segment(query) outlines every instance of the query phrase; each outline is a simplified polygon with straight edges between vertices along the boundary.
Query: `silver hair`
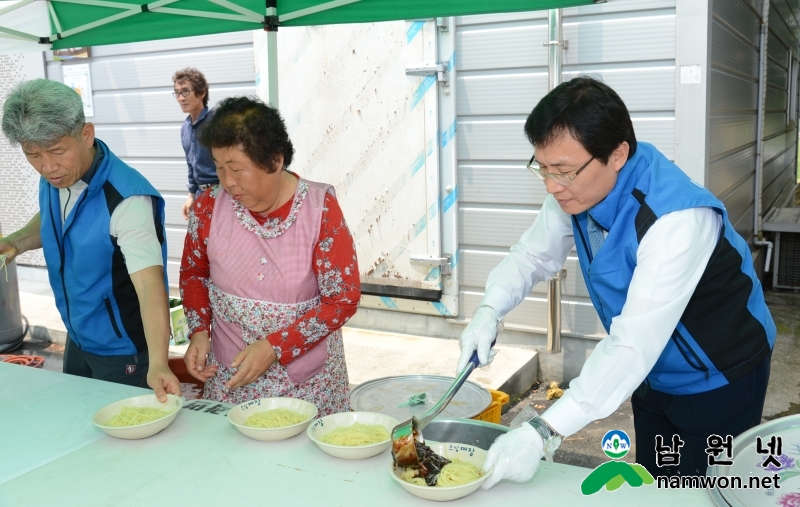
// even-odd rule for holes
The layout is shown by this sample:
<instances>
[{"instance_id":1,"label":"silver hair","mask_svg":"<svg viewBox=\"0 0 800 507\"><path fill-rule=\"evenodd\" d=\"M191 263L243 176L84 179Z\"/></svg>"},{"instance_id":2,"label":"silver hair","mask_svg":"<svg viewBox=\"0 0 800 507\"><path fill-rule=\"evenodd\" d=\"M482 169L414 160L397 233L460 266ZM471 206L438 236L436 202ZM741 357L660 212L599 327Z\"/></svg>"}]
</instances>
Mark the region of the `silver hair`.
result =
<instances>
[{"instance_id":1,"label":"silver hair","mask_svg":"<svg viewBox=\"0 0 800 507\"><path fill-rule=\"evenodd\" d=\"M75 90L59 82L43 79L35 79L20 83L11 90L3 106L2 130L12 145L25 144L46 147L53 145L66 135L80 138L85 122L82 98Z\"/></svg>"}]
</instances>

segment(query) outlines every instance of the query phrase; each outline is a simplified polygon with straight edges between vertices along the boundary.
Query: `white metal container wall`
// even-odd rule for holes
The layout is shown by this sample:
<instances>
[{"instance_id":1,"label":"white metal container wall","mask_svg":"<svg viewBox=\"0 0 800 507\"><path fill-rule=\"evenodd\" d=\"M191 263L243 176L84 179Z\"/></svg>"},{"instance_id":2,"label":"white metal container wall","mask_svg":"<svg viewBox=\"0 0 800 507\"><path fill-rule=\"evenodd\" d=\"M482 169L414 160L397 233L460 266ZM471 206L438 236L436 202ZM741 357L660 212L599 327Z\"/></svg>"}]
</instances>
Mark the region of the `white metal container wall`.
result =
<instances>
[{"instance_id":1,"label":"white metal container wall","mask_svg":"<svg viewBox=\"0 0 800 507\"><path fill-rule=\"evenodd\" d=\"M762 185L762 206L761 213L765 214L772 206L781 206L796 182L797 178L797 146L798 138L797 121L797 100L789 101L789 94L798 94L798 75L791 75L790 66L800 50L800 7L796 0L774 0L770 2L769 24L767 82L767 95L764 124L764 165ZM792 104L795 110L791 115L788 109Z\"/></svg>"},{"instance_id":2,"label":"white metal container wall","mask_svg":"<svg viewBox=\"0 0 800 507\"><path fill-rule=\"evenodd\" d=\"M541 44L547 40L547 12L534 12L506 15L457 17L457 76L459 232L459 274L461 285L461 316L470 317L482 298L486 279L490 270L500 262L535 218L546 194L543 184L524 167L533 150L522 132L524 121L534 106L548 91L547 49ZM675 2L671 0L622 0L604 4L563 10L563 33L570 46L564 53L564 79L583 74L598 77L618 91L630 111L638 139L652 143L669 157L674 154L675 58ZM580 336L602 337L606 334L589 299L574 251L565 262L568 273L562 292L562 333ZM546 332L546 284L539 284L527 298L505 318L507 328Z\"/></svg>"},{"instance_id":3,"label":"white metal container wall","mask_svg":"<svg viewBox=\"0 0 800 507\"><path fill-rule=\"evenodd\" d=\"M173 90L172 75L181 68L195 67L204 73L209 83L209 104L212 108L219 100L231 96L255 94L252 32L236 33L126 44L91 47L91 59L68 62L54 62L48 53L47 78L62 81L62 66L72 63L90 63L95 116L87 119L95 124L97 137L105 142L116 155L143 174L165 198L168 253L168 276L171 289L178 289L180 263L187 224L182 215L182 207L187 198L187 167L180 137L181 124L186 117L171 94Z\"/></svg>"},{"instance_id":4,"label":"white metal container wall","mask_svg":"<svg viewBox=\"0 0 800 507\"><path fill-rule=\"evenodd\" d=\"M441 251L439 216L438 119L435 77L405 75L406 66L434 62L436 58L436 28L432 21L400 22L281 28L278 33L278 57L280 89L280 107L296 150L292 168L303 177L335 185L338 199L356 243L362 283L438 290L442 288L438 268L414 265L408 261L411 254L439 256ZM397 308L398 303L389 297L381 297L377 307ZM267 54L256 47L256 57L263 61Z\"/></svg>"},{"instance_id":5,"label":"white metal container wall","mask_svg":"<svg viewBox=\"0 0 800 507\"><path fill-rule=\"evenodd\" d=\"M725 203L730 219L737 231L746 238L752 238L753 231L758 94L759 27L762 0L731 0L724 2L713 2L710 93L711 101L710 117L709 188ZM789 70L791 54L797 55L798 41L786 21L797 29L798 9L796 3L790 6L786 1L773 1L770 5L769 30L767 42L767 86L765 96L763 172L761 214L765 213L773 206L780 205L793 185L796 176L797 129L788 113L790 85ZM796 82L792 91L797 91Z\"/></svg>"},{"instance_id":6,"label":"white metal container wall","mask_svg":"<svg viewBox=\"0 0 800 507\"><path fill-rule=\"evenodd\" d=\"M747 0L732 0L724 2L712 2L710 64L710 131L708 188L723 201L729 214L729 218L735 229L745 238L752 238L753 228L754 177L755 176L759 67L759 37L761 0L752 3Z\"/></svg>"}]
</instances>

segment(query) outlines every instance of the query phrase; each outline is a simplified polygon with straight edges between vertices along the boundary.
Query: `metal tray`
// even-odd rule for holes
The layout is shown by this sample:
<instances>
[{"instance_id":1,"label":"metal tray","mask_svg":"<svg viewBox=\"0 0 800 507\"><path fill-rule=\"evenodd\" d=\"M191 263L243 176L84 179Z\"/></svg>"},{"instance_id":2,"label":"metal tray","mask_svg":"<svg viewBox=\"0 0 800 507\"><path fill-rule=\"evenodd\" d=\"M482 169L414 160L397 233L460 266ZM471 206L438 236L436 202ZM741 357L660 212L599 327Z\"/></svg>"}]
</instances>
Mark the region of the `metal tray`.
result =
<instances>
[{"instance_id":1,"label":"metal tray","mask_svg":"<svg viewBox=\"0 0 800 507\"><path fill-rule=\"evenodd\" d=\"M793 415L766 422L751 429L734 438L732 455L733 465L729 466L714 465L708 467L706 475L710 477L741 477L743 485L749 485L749 476L772 477L776 472L781 478L778 488L749 489L711 488L708 493L718 507L751 507L783 505L780 501L784 496L789 494L800 497L797 492L800 488L800 415ZM761 436L764 443L773 435L782 437L782 466L780 470L774 471L764 470L759 466L767 456L756 453L756 438Z\"/></svg>"},{"instance_id":2,"label":"metal tray","mask_svg":"<svg viewBox=\"0 0 800 507\"><path fill-rule=\"evenodd\" d=\"M454 381L453 377L429 375L408 375L379 378L360 384L351 392L351 410L376 412L391 416L401 422L408 420L413 416L419 417L432 407L444 394ZM491 394L485 389L474 382L466 381L438 418L471 418L483 412L492 402ZM424 391L427 395L427 403L408 407L397 407L397 405L406 402L410 396Z\"/></svg>"}]
</instances>

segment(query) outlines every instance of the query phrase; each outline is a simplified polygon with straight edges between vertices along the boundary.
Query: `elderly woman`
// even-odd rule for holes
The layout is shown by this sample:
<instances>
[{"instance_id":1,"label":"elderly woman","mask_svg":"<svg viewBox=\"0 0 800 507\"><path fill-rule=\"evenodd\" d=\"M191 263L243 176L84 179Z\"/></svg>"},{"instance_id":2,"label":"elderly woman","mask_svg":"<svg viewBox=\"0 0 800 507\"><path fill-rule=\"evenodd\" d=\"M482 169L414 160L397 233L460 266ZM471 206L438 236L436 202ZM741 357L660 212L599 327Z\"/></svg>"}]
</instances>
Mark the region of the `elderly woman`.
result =
<instances>
[{"instance_id":1,"label":"elderly woman","mask_svg":"<svg viewBox=\"0 0 800 507\"><path fill-rule=\"evenodd\" d=\"M302 179L287 169L295 152L278 111L253 98L237 97L221 101L213 118L200 134L200 141L211 150L221 184L201 193L191 212L181 267L181 291L192 340L184 359L191 374L205 383L204 397L234 404L260 397L289 396L314 402L322 415L349 410L349 384L340 329L355 312L361 295L355 246L331 186Z\"/></svg>"}]
</instances>

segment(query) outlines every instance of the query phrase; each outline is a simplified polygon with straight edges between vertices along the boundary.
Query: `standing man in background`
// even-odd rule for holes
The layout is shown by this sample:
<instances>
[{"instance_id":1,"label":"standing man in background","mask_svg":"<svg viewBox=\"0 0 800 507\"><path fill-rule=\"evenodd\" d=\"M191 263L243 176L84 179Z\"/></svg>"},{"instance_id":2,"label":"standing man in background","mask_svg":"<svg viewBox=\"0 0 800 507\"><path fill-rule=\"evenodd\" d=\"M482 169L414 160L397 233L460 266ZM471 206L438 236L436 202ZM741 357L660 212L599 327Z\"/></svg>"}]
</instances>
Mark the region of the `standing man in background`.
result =
<instances>
[{"instance_id":1,"label":"standing man in background","mask_svg":"<svg viewBox=\"0 0 800 507\"><path fill-rule=\"evenodd\" d=\"M205 77L199 70L190 67L177 71L173 76L174 90L173 94L177 100L183 112L189 114L181 128L181 140L185 152L188 169L188 198L182 209L184 219L188 220L196 195L219 182L216 172L216 167L209 151L197 141L197 131L205 122L213 117L214 111L208 108L208 84Z\"/></svg>"}]
</instances>

